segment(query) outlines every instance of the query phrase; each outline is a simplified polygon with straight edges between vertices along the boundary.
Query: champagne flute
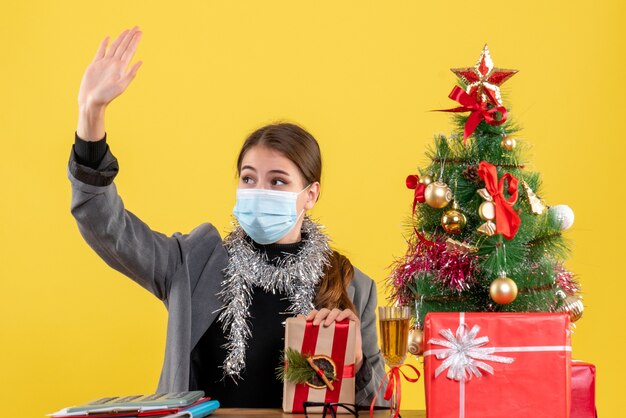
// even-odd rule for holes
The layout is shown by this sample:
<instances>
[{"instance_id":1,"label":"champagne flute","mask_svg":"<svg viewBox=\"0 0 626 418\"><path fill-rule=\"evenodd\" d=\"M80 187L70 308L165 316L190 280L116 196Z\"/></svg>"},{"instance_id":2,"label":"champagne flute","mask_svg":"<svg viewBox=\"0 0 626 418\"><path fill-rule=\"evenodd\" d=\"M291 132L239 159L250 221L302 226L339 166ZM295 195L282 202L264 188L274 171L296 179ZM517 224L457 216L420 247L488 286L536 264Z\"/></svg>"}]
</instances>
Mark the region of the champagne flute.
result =
<instances>
[{"instance_id":1,"label":"champagne flute","mask_svg":"<svg viewBox=\"0 0 626 418\"><path fill-rule=\"evenodd\" d=\"M382 348L382 354L386 363L390 368L400 366L405 361L408 348L408 344L409 324L411 315L411 311L410 307L403 307L378 307L380 329ZM394 416L398 408L398 399L394 390L391 400L391 416Z\"/></svg>"}]
</instances>

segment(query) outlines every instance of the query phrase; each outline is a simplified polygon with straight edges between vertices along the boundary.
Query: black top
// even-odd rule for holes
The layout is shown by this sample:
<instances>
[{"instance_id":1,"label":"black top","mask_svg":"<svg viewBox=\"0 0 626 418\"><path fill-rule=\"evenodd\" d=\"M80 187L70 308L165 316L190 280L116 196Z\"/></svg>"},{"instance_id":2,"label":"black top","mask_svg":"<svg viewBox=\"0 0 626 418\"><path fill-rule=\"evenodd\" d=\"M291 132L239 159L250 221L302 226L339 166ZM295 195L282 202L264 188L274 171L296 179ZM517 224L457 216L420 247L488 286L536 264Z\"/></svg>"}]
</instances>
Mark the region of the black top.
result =
<instances>
[{"instance_id":1,"label":"black top","mask_svg":"<svg viewBox=\"0 0 626 418\"><path fill-rule=\"evenodd\" d=\"M280 353L284 348L284 323L289 303L282 294L267 293L260 289L255 288L250 309L250 327L252 334L246 354L246 367L242 380L235 382L230 378L223 378L222 367L226 352L222 346L226 341L221 329L221 323L215 320L191 352L190 390L203 390L209 396L220 401L223 407L235 407L280 408L282 401L282 383L276 377L275 370L280 361ZM91 171L97 169L107 151L106 136L98 141L84 141L75 134L74 155L77 163L88 168L77 167L81 170L75 173L82 179L89 180L94 177L105 186L111 182L117 167L111 167L111 175L102 180L102 176L92 176ZM275 264L286 254L296 254L300 249L303 241L293 244L271 244L265 246L252 242L259 251L266 254L269 262ZM356 385L357 389L366 385L372 377L372 370L364 357L363 366L356 377Z\"/></svg>"}]
</instances>

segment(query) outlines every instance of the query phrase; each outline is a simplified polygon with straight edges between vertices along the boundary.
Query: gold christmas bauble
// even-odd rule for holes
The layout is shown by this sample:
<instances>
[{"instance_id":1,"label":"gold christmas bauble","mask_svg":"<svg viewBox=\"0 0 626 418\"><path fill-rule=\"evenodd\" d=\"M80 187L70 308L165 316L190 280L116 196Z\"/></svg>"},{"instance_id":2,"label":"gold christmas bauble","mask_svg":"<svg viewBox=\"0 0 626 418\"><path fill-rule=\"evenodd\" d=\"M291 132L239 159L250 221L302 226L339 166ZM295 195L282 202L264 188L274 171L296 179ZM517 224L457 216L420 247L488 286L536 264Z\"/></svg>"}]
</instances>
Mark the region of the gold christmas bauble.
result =
<instances>
[{"instance_id":1,"label":"gold christmas bauble","mask_svg":"<svg viewBox=\"0 0 626 418\"><path fill-rule=\"evenodd\" d=\"M494 220L495 218L495 204L491 201L484 201L479 207L478 212L480 217L483 221Z\"/></svg>"},{"instance_id":2,"label":"gold christmas bauble","mask_svg":"<svg viewBox=\"0 0 626 418\"><path fill-rule=\"evenodd\" d=\"M443 228L447 233L451 234L455 234L460 233L466 224L466 217L462 212L455 208L448 210L442 215L441 222Z\"/></svg>"},{"instance_id":3,"label":"gold christmas bauble","mask_svg":"<svg viewBox=\"0 0 626 418\"><path fill-rule=\"evenodd\" d=\"M518 289L516 283L511 279L507 277L499 277L492 282L490 288L490 295L493 301L497 303L502 305L512 303L516 298L518 293Z\"/></svg>"},{"instance_id":4,"label":"gold christmas bauble","mask_svg":"<svg viewBox=\"0 0 626 418\"><path fill-rule=\"evenodd\" d=\"M433 178L429 175L426 175L421 178L421 183L427 186L433 182L432 179Z\"/></svg>"},{"instance_id":5,"label":"gold christmas bauble","mask_svg":"<svg viewBox=\"0 0 626 418\"><path fill-rule=\"evenodd\" d=\"M408 352L416 356L423 354L423 348L424 343L423 338L423 331L419 329L411 329L409 334L408 347Z\"/></svg>"},{"instance_id":6,"label":"gold christmas bauble","mask_svg":"<svg viewBox=\"0 0 626 418\"><path fill-rule=\"evenodd\" d=\"M506 150L507 151L511 151L516 148L517 143L515 138L512 138L507 136L502 139L501 144L502 149Z\"/></svg>"},{"instance_id":7,"label":"gold christmas bauble","mask_svg":"<svg viewBox=\"0 0 626 418\"><path fill-rule=\"evenodd\" d=\"M424 194L425 200L428 205L434 208L440 209L446 207L452 199L452 192L448 185L440 181L435 182L430 184L426 187Z\"/></svg>"},{"instance_id":8,"label":"gold christmas bauble","mask_svg":"<svg viewBox=\"0 0 626 418\"><path fill-rule=\"evenodd\" d=\"M571 295L567 296L558 310L560 312L567 312L570 316L570 320L572 323L578 321L582 316L584 310L584 306L582 302L582 297L579 295Z\"/></svg>"}]
</instances>

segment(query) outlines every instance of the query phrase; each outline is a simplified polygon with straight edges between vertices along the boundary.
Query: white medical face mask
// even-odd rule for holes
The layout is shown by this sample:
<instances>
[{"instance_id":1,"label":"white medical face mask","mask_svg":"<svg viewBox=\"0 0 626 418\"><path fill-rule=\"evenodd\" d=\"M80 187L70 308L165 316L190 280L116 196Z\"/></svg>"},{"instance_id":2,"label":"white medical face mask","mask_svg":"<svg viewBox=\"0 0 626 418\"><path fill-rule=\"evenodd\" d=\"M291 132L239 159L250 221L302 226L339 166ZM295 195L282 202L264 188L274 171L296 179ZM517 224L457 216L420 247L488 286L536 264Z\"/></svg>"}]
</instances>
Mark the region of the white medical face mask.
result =
<instances>
[{"instance_id":1,"label":"white medical face mask","mask_svg":"<svg viewBox=\"0 0 626 418\"><path fill-rule=\"evenodd\" d=\"M311 186L309 185L299 192L291 192L261 189L237 189L236 202L233 212L244 231L256 242L263 245L277 242L288 234L304 213L304 208L298 215L296 204L299 195Z\"/></svg>"}]
</instances>

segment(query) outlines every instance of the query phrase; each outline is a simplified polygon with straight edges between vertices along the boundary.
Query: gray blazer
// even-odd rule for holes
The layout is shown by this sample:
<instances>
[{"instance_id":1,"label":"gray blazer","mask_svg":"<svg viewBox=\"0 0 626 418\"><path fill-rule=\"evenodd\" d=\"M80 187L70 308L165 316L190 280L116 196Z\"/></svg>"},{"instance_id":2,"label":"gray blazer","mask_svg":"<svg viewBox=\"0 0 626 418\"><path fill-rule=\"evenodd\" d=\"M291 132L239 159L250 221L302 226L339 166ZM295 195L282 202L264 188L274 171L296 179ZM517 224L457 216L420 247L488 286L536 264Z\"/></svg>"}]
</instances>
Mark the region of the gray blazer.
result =
<instances>
[{"instance_id":1,"label":"gray blazer","mask_svg":"<svg viewBox=\"0 0 626 418\"><path fill-rule=\"evenodd\" d=\"M169 237L151 229L130 211L126 210L113 182L118 170L117 161L109 149L97 169L92 169L78 163L72 150L68 167L68 177L72 186L71 212L84 239L107 264L130 278L163 301L168 311L167 335L164 360L157 391L183 391L189 388L190 354L194 346L216 318L221 302L217 296L228 259L221 237L215 227L208 223L203 223L187 234L175 233ZM376 322L377 293L375 283L357 269L347 291L361 318L364 363L356 378L356 403L368 406L384 375L384 365L378 345ZM379 396L376 404L384 405L383 398Z\"/></svg>"}]
</instances>

